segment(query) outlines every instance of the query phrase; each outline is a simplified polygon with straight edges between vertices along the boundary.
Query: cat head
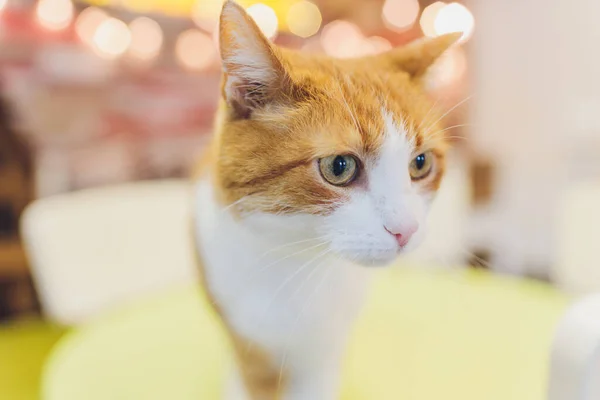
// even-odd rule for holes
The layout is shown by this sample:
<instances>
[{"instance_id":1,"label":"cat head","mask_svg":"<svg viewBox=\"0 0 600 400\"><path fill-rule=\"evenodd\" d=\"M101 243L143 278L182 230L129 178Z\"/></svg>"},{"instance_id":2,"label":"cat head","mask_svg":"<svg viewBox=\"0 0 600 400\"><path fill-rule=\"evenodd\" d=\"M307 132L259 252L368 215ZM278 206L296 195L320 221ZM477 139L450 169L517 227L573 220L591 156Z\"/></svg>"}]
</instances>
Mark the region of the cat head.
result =
<instances>
[{"instance_id":1,"label":"cat head","mask_svg":"<svg viewBox=\"0 0 600 400\"><path fill-rule=\"evenodd\" d=\"M349 60L341 60L295 52L277 47L266 39L254 22L240 6L228 0L224 6L220 23L220 43L223 68L222 99L217 125L215 180L220 200L234 212L242 223L287 240L308 240L321 238L335 254L362 264L388 263L400 253L416 246L422 240L429 205L440 184L444 172L446 144L440 131L439 118L423 91L422 78L434 61L459 38L460 33L419 41L384 54Z\"/></svg>"}]
</instances>

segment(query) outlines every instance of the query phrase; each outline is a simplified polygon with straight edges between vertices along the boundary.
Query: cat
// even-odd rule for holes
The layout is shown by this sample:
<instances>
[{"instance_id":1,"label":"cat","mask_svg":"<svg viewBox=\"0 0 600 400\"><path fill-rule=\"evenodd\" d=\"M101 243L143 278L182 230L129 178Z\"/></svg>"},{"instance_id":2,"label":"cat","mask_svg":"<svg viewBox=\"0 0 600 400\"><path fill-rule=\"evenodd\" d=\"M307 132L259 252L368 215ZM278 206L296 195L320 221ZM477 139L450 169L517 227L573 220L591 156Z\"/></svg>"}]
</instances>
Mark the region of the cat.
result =
<instances>
[{"instance_id":1,"label":"cat","mask_svg":"<svg viewBox=\"0 0 600 400\"><path fill-rule=\"evenodd\" d=\"M223 74L220 104L216 119L216 134L194 178L194 229L205 291L229 334L238 364L225 396L233 400L334 400L337 396L346 339L359 312L376 267L390 264L398 255L416 247L425 235L424 220L444 173L447 145L439 129L437 116L423 88L424 75L437 58L461 37L458 33L418 41L383 54L354 59L339 60L280 48L269 42L242 7L228 0L222 10L219 29Z\"/></svg>"}]
</instances>

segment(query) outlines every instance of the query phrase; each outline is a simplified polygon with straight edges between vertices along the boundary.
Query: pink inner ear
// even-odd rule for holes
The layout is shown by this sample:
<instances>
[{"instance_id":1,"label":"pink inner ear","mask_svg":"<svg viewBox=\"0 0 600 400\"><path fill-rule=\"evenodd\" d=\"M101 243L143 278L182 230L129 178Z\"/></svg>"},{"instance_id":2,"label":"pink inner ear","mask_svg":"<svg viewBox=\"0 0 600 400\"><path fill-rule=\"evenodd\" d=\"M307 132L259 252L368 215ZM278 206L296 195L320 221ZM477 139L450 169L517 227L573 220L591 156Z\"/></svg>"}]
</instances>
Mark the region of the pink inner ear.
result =
<instances>
[{"instance_id":1,"label":"pink inner ear","mask_svg":"<svg viewBox=\"0 0 600 400\"><path fill-rule=\"evenodd\" d=\"M269 99L266 86L258 82L247 81L247 83L243 81L239 81L235 78L229 76L226 90L228 98L227 100L233 111L236 119L246 119L250 118L252 111L257 108L265 104Z\"/></svg>"}]
</instances>

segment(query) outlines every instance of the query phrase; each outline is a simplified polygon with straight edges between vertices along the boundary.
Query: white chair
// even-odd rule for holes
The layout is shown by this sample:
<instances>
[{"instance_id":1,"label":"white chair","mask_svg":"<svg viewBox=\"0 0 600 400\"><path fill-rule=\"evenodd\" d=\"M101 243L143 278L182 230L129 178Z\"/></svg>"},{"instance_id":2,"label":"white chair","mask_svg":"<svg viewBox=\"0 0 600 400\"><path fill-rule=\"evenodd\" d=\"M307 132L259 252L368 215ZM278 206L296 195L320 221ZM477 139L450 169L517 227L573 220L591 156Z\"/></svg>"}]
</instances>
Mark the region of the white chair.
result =
<instances>
[{"instance_id":1,"label":"white chair","mask_svg":"<svg viewBox=\"0 0 600 400\"><path fill-rule=\"evenodd\" d=\"M48 317L62 324L78 324L107 309L173 285L186 283L197 279L197 274L191 243L191 194L189 184L182 181L137 182L118 186L92 189L41 199L29 206L22 220L22 233L42 305Z\"/></svg>"},{"instance_id":2,"label":"white chair","mask_svg":"<svg viewBox=\"0 0 600 400\"><path fill-rule=\"evenodd\" d=\"M600 293L586 298L576 303L567 313L558 328L552 355L551 372L549 387L549 400L600 400Z\"/></svg>"},{"instance_id":3,"label":"white chair","mask_svg":"<svg viewBox=\"0 0 600 400\"><path fill-rule=\"evenodd\" d=\"M600 290L600 264L598 256L600 241L600 213L598 209L600 202L600 181L587 181L572 185L565 193L560 203L558 213L559 217L557 229L558 260L553 271L553 278L562 289L577 295L592 293Z\"/></svg>"},{"instance_id":4,"label":"white chair","mask_svg":"<svg viewBox=\"0 0 600 400\"><path fill-rule=\"evenodd\" d=\"M587 296L576 302L566 314L558 328L552 356L552 364L549 400L600 400L600 294L591 294L600 290L600 265L598 254L600 239L600 214L596 210L600 202L600 181L587 181L572 185L565 193L559 208L558 241L558 259L553 271L553 277L560 288L577 296Z\"/></svg>"}]
</instances>

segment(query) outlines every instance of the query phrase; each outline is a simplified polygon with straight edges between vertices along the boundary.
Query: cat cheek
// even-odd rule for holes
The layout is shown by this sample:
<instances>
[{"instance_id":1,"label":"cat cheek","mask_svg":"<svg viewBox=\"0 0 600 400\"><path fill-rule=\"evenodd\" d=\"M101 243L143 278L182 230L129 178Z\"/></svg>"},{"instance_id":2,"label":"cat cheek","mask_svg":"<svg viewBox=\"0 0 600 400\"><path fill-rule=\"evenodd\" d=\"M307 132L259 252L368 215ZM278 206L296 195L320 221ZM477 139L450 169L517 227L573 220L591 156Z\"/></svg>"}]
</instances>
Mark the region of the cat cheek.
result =
<instances>
[{"instance_id":1,"label":"cat cheek","mask_svg":"<svg viewBox=\"0 0 600 400\"><path fill-rule=\"evenodd\" d=\"M372 198L365 193L355 193L350 196L350 200L326 218L323 227L326 231L325 234L330 238L331 248L334 252L344 258L367 266L387 264L394 259L397 253L397 245L395 239L384 229L381 217L373 203Z\"/></svg>"}]
</instances>

